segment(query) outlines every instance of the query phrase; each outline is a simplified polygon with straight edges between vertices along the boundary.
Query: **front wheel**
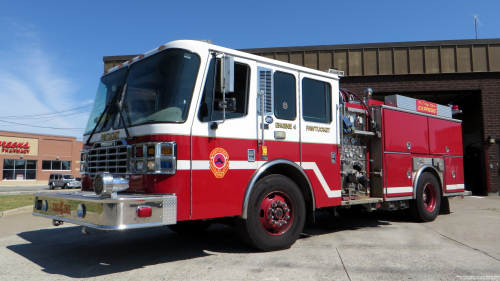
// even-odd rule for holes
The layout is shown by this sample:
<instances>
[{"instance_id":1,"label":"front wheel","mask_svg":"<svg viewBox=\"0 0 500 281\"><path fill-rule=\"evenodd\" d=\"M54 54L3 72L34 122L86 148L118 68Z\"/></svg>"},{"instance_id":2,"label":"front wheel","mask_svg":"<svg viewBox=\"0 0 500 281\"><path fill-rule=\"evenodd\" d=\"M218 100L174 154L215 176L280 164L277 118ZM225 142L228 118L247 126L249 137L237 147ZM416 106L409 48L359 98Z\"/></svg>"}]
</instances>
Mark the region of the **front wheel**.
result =
<instances>
[{"instance_id":1,"label":"front wheel","mask_svg":"<svg viewBox=\"0 0 500 281\"><path fill-rule=\"evenodd\" d=\"M61 188L64 189L68 189L68 188L67 184L63 184L65 185Z\"/></svg>"},{"instance_id":2,"label":"front wheel","mask_svg":"<svg viewBox=\"0 0 500 281\"><path fill-rule=\"evenodd\" d=\"M270 251L286 249L293 245L300 235L304 227L306 214L304 198L298 186L290 179L281 175L270 175L263 178L257 182L250 196L247 215L247 219L241 219L237 220L237 225L238 231L243 240L251 246L263 251Z\"/></svg>"},{"instance_id":3,"label":"front wheel","mask_svg":"<svg viewBox=\"0 0 500 281\"><path fill-rule=\"evenodd\" d=\"M55 187L55 183L53 183L49 185L49 187L52 191Z\"/></svg>"},{"instance_id":4,"label":"front wheel","mask_svg":"<svg viewBox=\"0 0 500 281\"><path fill-rule=\"evenodd\" d=\"M420 177L417 186L416 195L416 199L410 201L410 213L412 217L416 220L420 222L429 222L435 220L439 212L440 207L441 203L441 191L440 186L436 178L432 173L424 172Z\"/></svg>"}]
</instances>

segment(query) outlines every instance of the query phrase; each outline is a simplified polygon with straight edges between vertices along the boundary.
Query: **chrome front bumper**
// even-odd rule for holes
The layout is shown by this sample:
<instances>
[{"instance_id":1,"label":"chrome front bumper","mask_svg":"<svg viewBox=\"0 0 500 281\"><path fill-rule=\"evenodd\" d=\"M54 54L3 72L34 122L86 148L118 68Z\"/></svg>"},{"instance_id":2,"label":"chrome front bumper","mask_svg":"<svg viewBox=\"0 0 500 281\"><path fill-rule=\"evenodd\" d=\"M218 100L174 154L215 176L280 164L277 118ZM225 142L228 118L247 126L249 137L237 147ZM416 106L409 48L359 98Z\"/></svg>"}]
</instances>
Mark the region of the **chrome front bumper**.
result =
<instances>
[{"instance_id":1,"label":"chrome front bumper","mask_svg":"<svg viewBox=\"0 0 500 281\"><path fill-rule=\"evenodd\" d=\"M124 195L120 194L112 197L102 197L97 195L93 192L76 192L66 193L62 192L56 194L36 193L33 211L33 215L103 230L116 230L151 227L158 226L176 224L177 208L177 199L175 194L155 195L130 194ZM138 217L138 207L152 208L152 212L150 217Z\"/></svg>"}]
</instances>

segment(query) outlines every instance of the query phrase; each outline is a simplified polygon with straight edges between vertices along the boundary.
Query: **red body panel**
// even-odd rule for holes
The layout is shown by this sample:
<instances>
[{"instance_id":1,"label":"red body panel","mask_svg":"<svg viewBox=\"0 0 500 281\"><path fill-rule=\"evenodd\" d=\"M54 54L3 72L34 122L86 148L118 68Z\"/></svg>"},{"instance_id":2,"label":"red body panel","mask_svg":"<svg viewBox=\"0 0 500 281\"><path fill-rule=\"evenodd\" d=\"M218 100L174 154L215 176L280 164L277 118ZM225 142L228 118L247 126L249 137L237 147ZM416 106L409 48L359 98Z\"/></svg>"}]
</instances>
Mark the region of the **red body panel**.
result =
<instances>
[{"instance_id":1,"label":"red body panel","mask_svg":"<svg viewBox=\"0 0 500 281\"><path fill-rule=\"evenodd\" d=\"M384 123L385 151L428 154L429 152L427 117L413 114L386 109L384 112ZM407 144L409 141L411 145L411 149L408 151Z\"/></svg>"},{"instance_id":2,"label":"red body panel","mask_svg":"<svg viewBox=\"0 0 500 281\"><path fill-rule=\"evenodd\" d=\"M384 180L387 197L400 197L412 195L412 192L396 192L397 189L391 190L391 188L413 187L412 179L407 177L408 172L413 173L412 160L413 157L418 157L441 158L448 155L459 156L463 155L462 144L461 123L399 111L384 108L382 111L383 127L383 143L385 158L384 168L385 166ZM463 161L462 157L445 157L445 170L443 182L443 192L460 192L464 191L463 185L464 181L463 176ZM407 142L411 142L411 150L406 149ZM386 152L391 152L410 153L412 154L395 154ZM453 171L456 177L451 176ZM448 146L449 151L445 148Z\"/></svg>"},{"instance_id":3,"label":"red body panel","mask_svg":"<svg viewBox=\"0 0 500 281\"><path fill-rule=\"evenodd\" d=\"M455 155L459 156L463 155L462 140L461 123L450 121L432 118L428 118L429 130L429 136L430 154ZM447 145L449 149L449 153L446 150Z\"/></svg>"},{"instance_id":4,"label":"red body panel","mask_svg":"<svg viewBox=\"0 0 500 281\"><path fill-rule=\"evenodd\" d=\"M331 153L333 152L339 155L338 146L329 144L306 143L302 143L302 163L315 162L330 190L341 190L340 171L340 162L338 158L336 164L332 164L331 159ZM341 197L329 198L325 191L323 186L320 182L314 170L310 169L305 169L306 173L311 181L315 195L316 207L335 206L341 204Z\"/></svg>"},{"instance_id":5,"label":"red body panel","mask_svg":"<svg viewBox=\"0 0 500 281\"><path fill-rule=\"evenodd\" d=\"M387 191L386 196L388 197L411 196L413 192L404 190L412 187L412 155L406 154L390 154L385 154L385 158L386 182ZM409 172L410 177L407 176Z\"/></svg>"},{"instance_id":6,"label":"red body panel","mask_svg":"<svg viewBox=\"0 0 500 281\"><path fill-rule=\"evenodd\" d=\"M248 161L247 149L256 149L257 144L256 140L233 139L223 138L193 137L193 160L197 161L202 160L209 162L210 158L210 153L217 148L222 148L227 151L229 164L229 168L226 173L222 178L217 178L210 169L192 169L192 188L193 192L192 201L192 219L200 219L220 217L240 215L242 212L242 203L245 191L249 181L256 169L235 169L236 164L231 164L232 161Z\"/></svg>"}]
</instances>

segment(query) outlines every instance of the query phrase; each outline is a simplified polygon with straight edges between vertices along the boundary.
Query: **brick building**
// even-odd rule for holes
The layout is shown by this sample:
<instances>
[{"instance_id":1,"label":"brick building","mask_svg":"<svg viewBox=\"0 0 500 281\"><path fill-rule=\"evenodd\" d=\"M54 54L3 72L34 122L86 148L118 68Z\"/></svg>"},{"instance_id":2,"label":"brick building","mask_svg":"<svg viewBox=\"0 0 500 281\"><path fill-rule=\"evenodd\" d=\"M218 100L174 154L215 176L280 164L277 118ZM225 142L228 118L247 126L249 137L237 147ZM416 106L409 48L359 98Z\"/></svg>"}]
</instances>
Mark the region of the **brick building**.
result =
<instances>
[{"instance_id":1,"label":"brick building","mask_svg":"<svg viewBox=\"0 0 500 281\"><path fill-rule=\"evenodd\" d=\"M72 174L76 177L79 177L80 159L80 151L83 147L83 143L74 137L47 135L0 131L0 171L2 171L2 176L0 180L0 185L43 185L48 184L49 174L54 173Z\"/></svg>"},{"instance_id":2,"label":"brick building","mask_svg":"<svg viewBox=\"0 0 500 281\"><path fill-rule=\"evenodd\" d=\"M246 49L242 51L319 70L327 70L333 68L345 71L345 76L340 79L340 86L361 94L364 88L373 88L375 99L383 100L386 95L398 94L442 104L458 104L463 113L455 117L462 119L465 178L466 189L478 194L498 194L500 187L499 177L500 171L498 160L500 156L500 102L498 97L500 90L500 39L466 40L382 43L366 44L309 46ZM103 58L105 71L136 56L109 56Z\"/></svg>"}]
</instances>

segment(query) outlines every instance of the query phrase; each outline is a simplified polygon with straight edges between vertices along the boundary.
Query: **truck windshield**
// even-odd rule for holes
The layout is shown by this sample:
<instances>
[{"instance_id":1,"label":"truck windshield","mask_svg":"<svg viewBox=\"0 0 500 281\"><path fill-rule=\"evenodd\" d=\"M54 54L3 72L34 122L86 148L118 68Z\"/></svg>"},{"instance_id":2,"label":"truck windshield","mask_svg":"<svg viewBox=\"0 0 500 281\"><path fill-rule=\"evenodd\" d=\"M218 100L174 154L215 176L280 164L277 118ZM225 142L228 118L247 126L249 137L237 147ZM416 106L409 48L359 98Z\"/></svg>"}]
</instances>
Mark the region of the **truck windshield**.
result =
<instances>
[{"instance_id":1,"label":"truck windshield","mask_svg":"<svg viewBox=\"0 0 500 281\"><path fill-rule=\"evenodd\" d=\"M184 50L176 49L168 49L136 63L131 66L129 72L126 84L126 92L124 98L121 112L124 118L116 118L116 123L115 128L123 127L122 120L129 126L151 123L163 122L172 123L181 123L186 120L200 63L200 58L195 54Z\"/></svg>"},{"instance_id":2,"label":"truck windshield","mask_svg":"<svg viewBox=\"0 0 500 281\"><path fill-rule=\"evenodd\" d=\"M111 102L118 90L122 89L125 78L127 71L126 67L122 69L117 71L109 74L101 78L100 82L94 102L92 110L86 127L85 134L90 134L93 130L97 123L107 104ZM96 132L103 130L103 127L109 129L111 123L113 112L109 110L107 110L106 116L102 118L100 123L98 127L96 128Z\"/></svg>"}]
</instances>

